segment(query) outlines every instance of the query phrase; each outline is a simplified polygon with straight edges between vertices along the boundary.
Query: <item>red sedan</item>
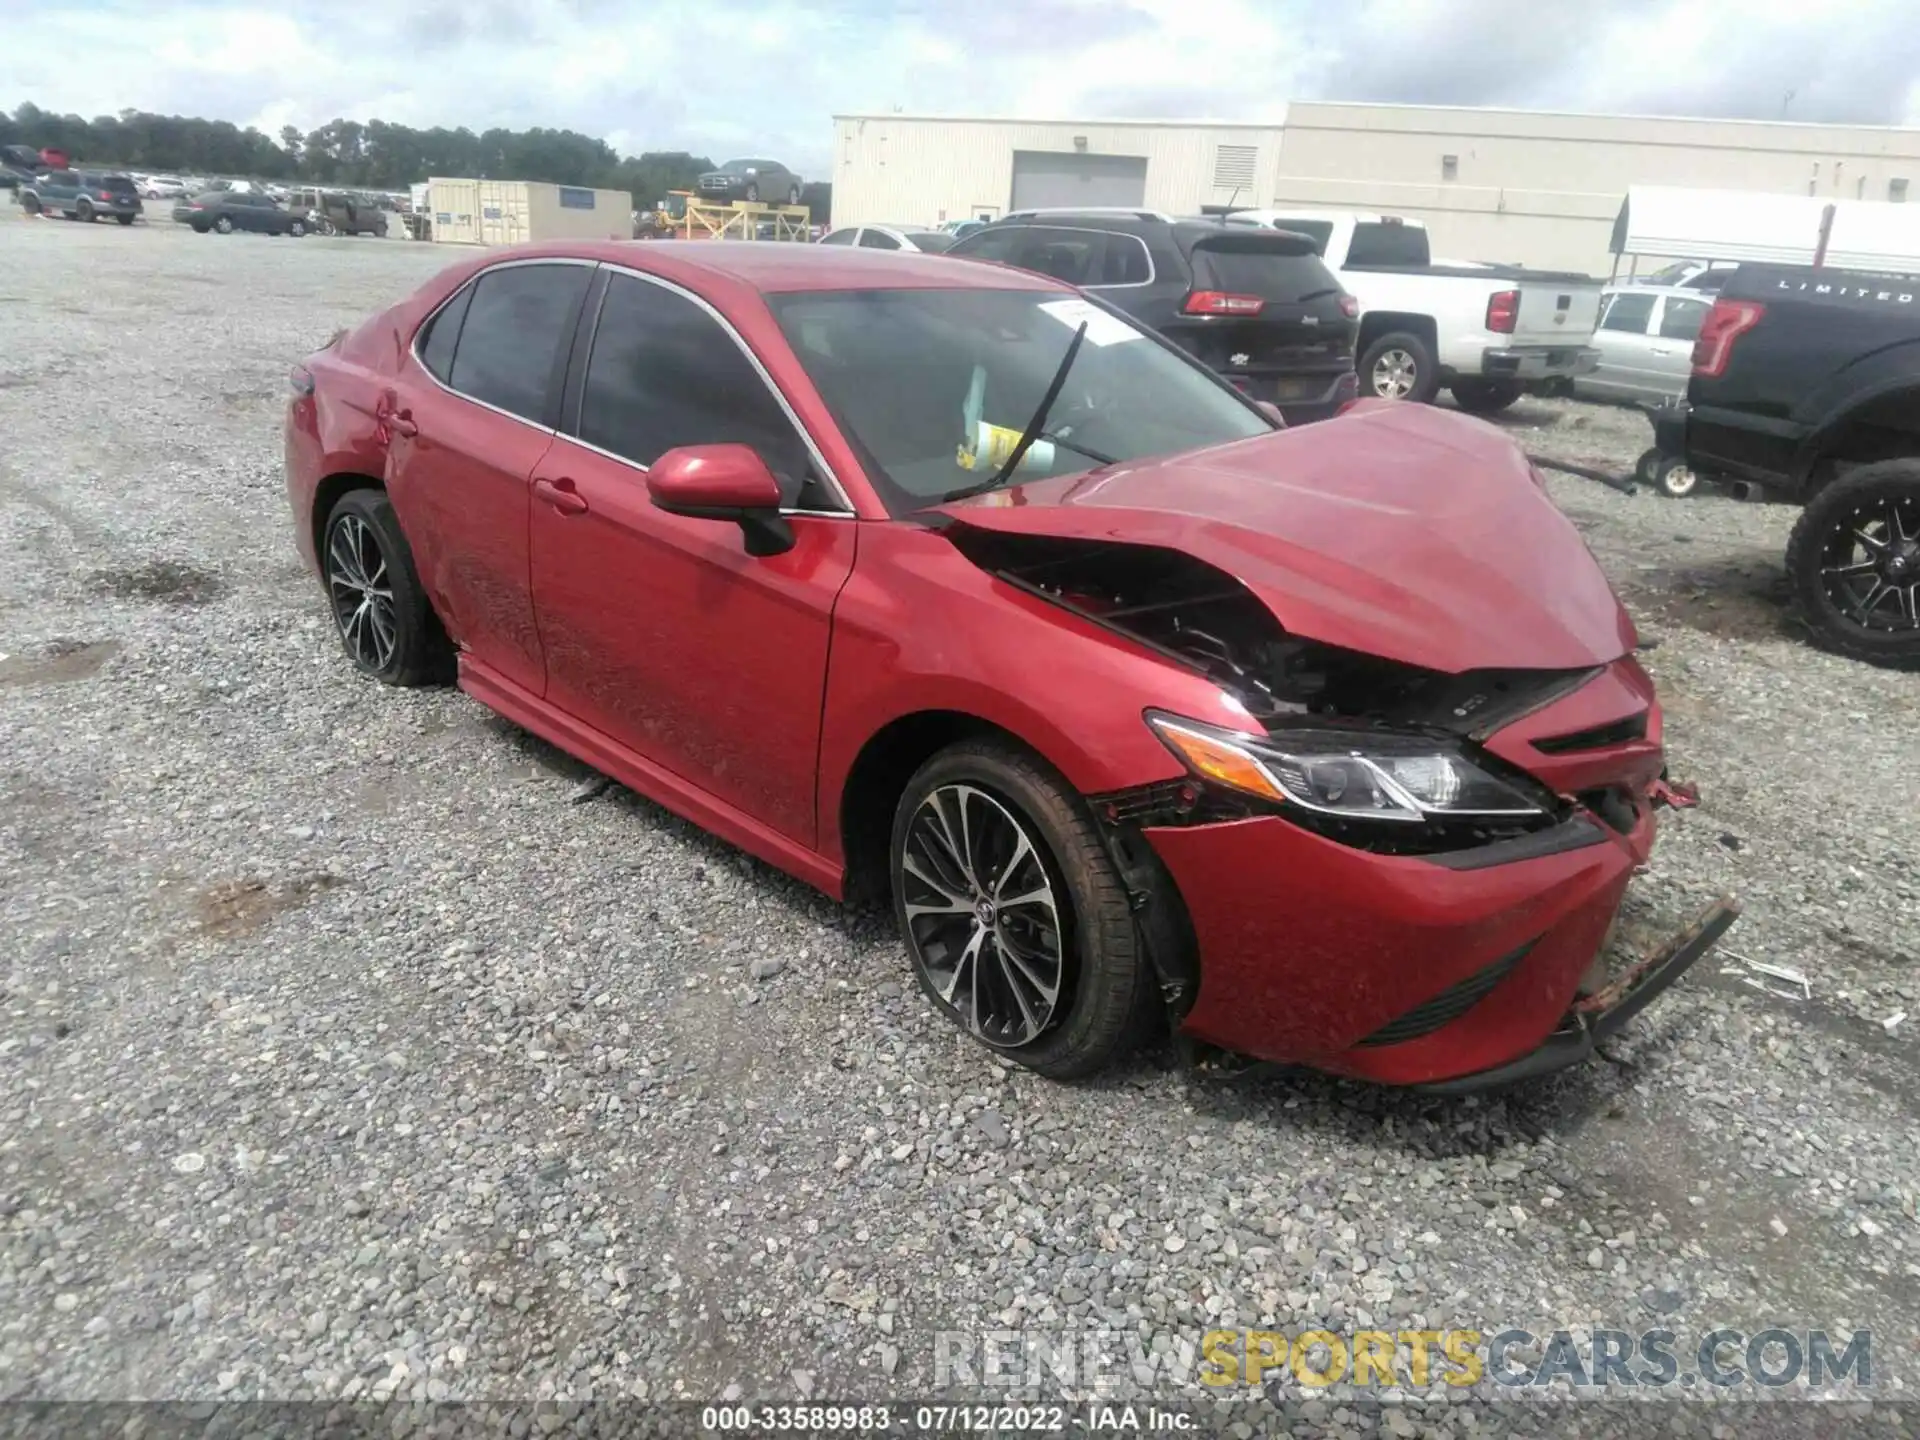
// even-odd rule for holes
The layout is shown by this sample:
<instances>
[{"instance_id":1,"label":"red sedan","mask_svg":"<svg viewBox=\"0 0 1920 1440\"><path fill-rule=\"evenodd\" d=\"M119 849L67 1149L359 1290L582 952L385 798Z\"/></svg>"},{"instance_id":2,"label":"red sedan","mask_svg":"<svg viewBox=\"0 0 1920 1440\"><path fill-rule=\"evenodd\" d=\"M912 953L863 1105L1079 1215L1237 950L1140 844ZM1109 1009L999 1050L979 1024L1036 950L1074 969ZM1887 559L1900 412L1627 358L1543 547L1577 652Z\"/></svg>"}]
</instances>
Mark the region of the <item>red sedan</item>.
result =
<instances>
[{"instance_id":1,"label":"red sedan","mask_svg":"<svg viewBox=\"0 0 1920 1440\"><path fill-rule=\"evenodd\" d=\"M1508 1082L1571 1064L1695 960L1732 918L1726 906L1615 976L1602 954L1631 875L1650 853L1662 757L1660 717L1627 614L1515 445L1481 421L1371 401L1336 421L1292 432L1147 330L1057 282L986 264L840 248L716 242L657 247L609 242L524 248L465 261L297 368L284 439L298 546L323 580L347 655L367 675L397 685L449 679L502 715L831 896L890 895L912 967L932 1003L984 1043L1052 1077L1092 1072L1159 1020L1223 1049L1394 1083L1460 1088Z\"/></svg>"}]
</instances>

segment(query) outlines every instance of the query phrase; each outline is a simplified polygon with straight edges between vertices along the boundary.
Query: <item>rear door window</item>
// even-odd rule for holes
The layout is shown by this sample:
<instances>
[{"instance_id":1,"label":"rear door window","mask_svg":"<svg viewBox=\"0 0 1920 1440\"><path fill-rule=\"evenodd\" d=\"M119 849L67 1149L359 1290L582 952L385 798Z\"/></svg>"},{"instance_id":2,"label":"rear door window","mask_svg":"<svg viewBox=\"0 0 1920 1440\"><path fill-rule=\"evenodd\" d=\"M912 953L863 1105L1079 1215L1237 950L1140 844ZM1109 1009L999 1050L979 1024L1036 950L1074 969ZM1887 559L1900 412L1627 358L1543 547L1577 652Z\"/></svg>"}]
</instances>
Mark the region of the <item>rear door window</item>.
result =
<instances>
[{"instance_id":1,"label":"rear door window","mask_svg":"<svg viewBox=\"0 0 1920 1440\"><path fill-rule=\"evenodd\" d=\"M1670 296L1665 301L1659 327L1659 335L1664 338L1691 342L1697 338L1709 306L1705 301Z\"/></svg>"},{"instance_id":2,"label":"rear door window","mask_svg":"<svg viewBox=\"0 0 1920 1440\"><path fill-rule=\"evenodd\" d=\"M581 265L509 265L487 272L474 283L450 371L450 387L491 406L539 424L549 424L557 362L571 340L579 309L592 274L592 267Z\"/></svg>"},{"instance_id":3,"label":"rear door window","mask_svg":"<svg viewBox=\"0 0 1920 1440\"><path fill-rule=\"evenodd\" d=\"M1430 248L1426 230L1418 226L1380 222L1356 223L1346 262L1349 266L1424 266L1430 263Z\"/></svg>"},{"instance_id":4,"label":"rear door window","mask_svg":"<svg viewBox=\"0 0 1920 1440\"><path fill-rule=\"evenodd\" d=\"M964 237L951 248L949 253L958 256L1010 264L1024 227L1006 226L982 229Z\"/></svg>"},{"instance_id":5,"label":"rear door window","mask_svg":"<svg viewBox=\"0 0 1920 1440\"><path fill-rule=\"evenodd\" d=\"M892 236L878 229L869 228L861 230L858 242L860 247L887 250L898 250L900 246L898 241Z\"/></svg>"},{"instance_id":6,"label":"rear door window","mask_svg":"<svg viewBox=\"0 0 1920 1440\"><path fill-rule=\"evenodd\" d=\"M1658 296L1620 291L1608 299L1599 327L1604 330L1646 335Z\"/></svg>"},{"instance_id":7,"label":"rear door window","mask_svg":"<svg viewBox=\"0 0 1920 1440\"><path fill-rule=\"evenodd\" d=\"M858 233L856 229L848 228L831 232L822 238L818 243L828 245L850 246L854 244Z\"/></svg>"},{"instance_id":8,"label":"rear door window","mask_svg":"<svg viewBox=\"0 0 1920 1440\"><path fill-rule=\"evenodd\" d=\"M1102 232L1042 226L1027 226L1012 262L1023 268L1078 286L1097 282L1102 272L1108 237Z\"/></svg>"},{"instance_id":9,"label":"rear door window","mask_svg":"<svg viewBox=\"0 0 1920 1440\"><path fill-rule=\"evenodd\" d=\"M1097 278L1086 283L1099 286L1122 286L1147 284L1152 278L1152 265L1145 242L1138 236L1110 232L1105 238L1105 244Z\"/></svg>"}]
</instances>

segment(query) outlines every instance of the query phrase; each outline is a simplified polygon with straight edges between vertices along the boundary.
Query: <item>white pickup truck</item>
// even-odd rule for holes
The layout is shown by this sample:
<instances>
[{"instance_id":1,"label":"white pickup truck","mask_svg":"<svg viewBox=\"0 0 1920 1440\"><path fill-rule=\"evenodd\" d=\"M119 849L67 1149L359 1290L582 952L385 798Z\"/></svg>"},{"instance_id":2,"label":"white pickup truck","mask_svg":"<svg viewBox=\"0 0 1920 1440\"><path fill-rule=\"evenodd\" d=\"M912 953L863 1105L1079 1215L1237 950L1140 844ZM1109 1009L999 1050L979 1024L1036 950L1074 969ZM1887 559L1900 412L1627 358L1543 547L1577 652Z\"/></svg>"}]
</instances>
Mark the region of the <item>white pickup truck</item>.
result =
<instances>
[{"instance_id":1,"label":"white pickup truck","mask_svg":"<svg viewBox=\"0 0 1920 1440\"><path fill-rule=\"evenodd\" d=\"M1238 210L1224 217L1227 223L1285 230L1309 236L1362 310L1356 349L1360 394L1429 402L1444 384L1461 408L1481 414L1500 411L1528 390L1555 389L1598 366L1599 352L1590 343L1598 318L1602 281L1588 276L1488 264L1433 261L1424 224L1397 216L1300 208Z\"/></svg>"}]
</instances>

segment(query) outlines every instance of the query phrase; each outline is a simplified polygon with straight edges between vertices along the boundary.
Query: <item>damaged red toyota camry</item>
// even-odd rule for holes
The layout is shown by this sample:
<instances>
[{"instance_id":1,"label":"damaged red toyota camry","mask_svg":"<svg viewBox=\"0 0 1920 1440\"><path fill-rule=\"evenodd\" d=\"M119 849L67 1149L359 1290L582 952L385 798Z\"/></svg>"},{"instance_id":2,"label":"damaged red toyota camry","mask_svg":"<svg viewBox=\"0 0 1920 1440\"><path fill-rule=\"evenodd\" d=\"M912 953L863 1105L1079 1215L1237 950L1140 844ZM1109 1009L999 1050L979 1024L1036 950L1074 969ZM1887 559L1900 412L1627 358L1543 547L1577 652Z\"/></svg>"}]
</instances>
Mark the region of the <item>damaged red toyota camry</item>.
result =
<instances>
[{"instance_id":1,"label":"damaged red toyota camry","mask_svg":"<svg viewBox=\"0 0 1920 1440\"><path fill-rule=\"evenodd\" d=\"M398 685L448 679L500 714L828 895L890 897L910 963L930 1002L983 1043L1050 1077L1080 1077L1108 1063L1165 1016L1184 1035L1235 1052L1396 1084L1463 1089L1537 1076L1577 1060L1702 954L1732 918L1726 906L1610 975L1605 945L1631 876L1650 853L1662 757L1660 714L1625 611L1517 448L1485 423L1423 407L1367 404L1334 421L1290 431L1176 349L1095 300L1037 275L936 257L774 244L609 242L523 248L459 264L298 367L284 436L297 545L322 579L346 653L367 676Z\"/></svg>"}]
</instances>

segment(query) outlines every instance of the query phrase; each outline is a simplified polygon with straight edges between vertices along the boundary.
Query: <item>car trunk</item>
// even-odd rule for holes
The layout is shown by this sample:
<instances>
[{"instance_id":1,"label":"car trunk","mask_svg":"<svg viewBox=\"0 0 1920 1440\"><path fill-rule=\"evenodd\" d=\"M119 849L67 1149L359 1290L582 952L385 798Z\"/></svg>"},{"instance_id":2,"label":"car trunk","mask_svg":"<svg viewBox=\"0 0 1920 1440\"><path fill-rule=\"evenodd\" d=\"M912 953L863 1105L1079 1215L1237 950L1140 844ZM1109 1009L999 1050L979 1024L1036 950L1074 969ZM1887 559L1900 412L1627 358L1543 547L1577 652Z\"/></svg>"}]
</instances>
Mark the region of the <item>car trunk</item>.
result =
<instances>
[{"instance_id":1,"label":"car trunk","mask_svg":"<svg viewBox=\"0 0 1920 1440\"><path fill-rule=\"evenodd\" d=\"M1192 272L1191 291L1166 333L1196 358L1261 399L1281 402L1320 399L1340 374L1351 370L1356 321L1345 312L1340 284L1304 241L1292 236L1250 231L1225 231L1195 237L1187 253Z\"/></svg>"},{"instance_id":2,"label":"car trunk","mask_svg":"<svg viewBox=\"0 0 1920 1440\"><path fill-rule=\"evenodd\" d=\"M1598 321L1601 288L1597 281L1568 279L1516 279L1510 288L1518 288L1520 301L1510 341L1516 345L1583 345L1588 343Z\"/></svg>"}]
</instances>

